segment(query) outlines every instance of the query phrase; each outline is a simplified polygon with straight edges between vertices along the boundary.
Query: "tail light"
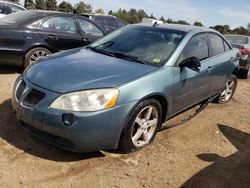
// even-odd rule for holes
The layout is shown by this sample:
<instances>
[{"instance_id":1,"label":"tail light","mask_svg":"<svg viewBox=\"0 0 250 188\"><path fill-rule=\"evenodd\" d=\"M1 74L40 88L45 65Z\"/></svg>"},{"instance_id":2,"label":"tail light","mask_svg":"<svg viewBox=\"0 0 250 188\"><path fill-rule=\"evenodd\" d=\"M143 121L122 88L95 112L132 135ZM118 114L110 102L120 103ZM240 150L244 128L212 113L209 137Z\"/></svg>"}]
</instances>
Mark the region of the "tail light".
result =
<instances>
[{"instance_id":1,"label":"tail light","mask_svg":"<svg viewBox=\"0 0 250 188\"><path fill-rule=\"evenodd\" d=\"M246 48L241 48L239 49L240 51L241 56L242 55L246 54L250 54L250 49Z\"/></svg>"}]
</instances>

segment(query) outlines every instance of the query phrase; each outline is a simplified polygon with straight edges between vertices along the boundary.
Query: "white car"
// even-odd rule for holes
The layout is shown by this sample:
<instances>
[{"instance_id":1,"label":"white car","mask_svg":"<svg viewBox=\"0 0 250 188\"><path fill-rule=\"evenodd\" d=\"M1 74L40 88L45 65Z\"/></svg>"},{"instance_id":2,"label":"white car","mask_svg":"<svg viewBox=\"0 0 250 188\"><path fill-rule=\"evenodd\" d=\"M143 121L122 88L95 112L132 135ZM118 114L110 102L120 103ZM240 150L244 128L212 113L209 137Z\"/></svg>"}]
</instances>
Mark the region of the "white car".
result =
<instances>
[{"instance_id":1,"label":"white car","mask_svg":"<svg viewBox=\"0 0 250 188\"><path fill-rule=\"evenodd\" d=\"M1 18L7 15L12 13L26 10L25 8L19 5L12 3L4 1L0 1L0 18Z\"/></svg>"},{"instance_id":2,"label":"white car","mask_svg":"<svg viewBox=\"0 0 250 188\"><path fill-rule=\"evenodd\" d=\"M142 23L150 23L154 24L155 23L159 24L163 24L163 21L155 19L149 18L143 18L141 22Z\"/></svg>"}]
</instances>

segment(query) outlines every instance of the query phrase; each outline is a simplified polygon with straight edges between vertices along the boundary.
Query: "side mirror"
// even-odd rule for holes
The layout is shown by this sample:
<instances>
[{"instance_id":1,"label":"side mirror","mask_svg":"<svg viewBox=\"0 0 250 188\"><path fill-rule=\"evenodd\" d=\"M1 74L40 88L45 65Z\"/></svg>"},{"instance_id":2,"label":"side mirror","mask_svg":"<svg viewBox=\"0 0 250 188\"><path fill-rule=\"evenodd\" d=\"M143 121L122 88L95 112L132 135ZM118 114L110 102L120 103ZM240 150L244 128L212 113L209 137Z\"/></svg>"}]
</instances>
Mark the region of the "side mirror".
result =
<instances>
[{"instance_id":1,"label":"side mirror","mask_svg":"<svg viewBox=\"0 0 250 188\"><path fill-rule=\"evenodd\" d=\"M242 55L239 61L239 65L242 66L247 66L245 65L250 64L250 55L246 54L244 55Z\"/></svg>"},{"instance_id":2,"label":"side mirror","mask_svg":"<svg viewBox=\"0 0 250 188\"><path fill-rule=\"evenodd\" d=\"M201 65L199 59L195 57L190 57L185 59L181 62L180 63L179 65L181 68L186 67L187 67L197 72L200 72L199 68Z\"/></svg>"}]
</instances>

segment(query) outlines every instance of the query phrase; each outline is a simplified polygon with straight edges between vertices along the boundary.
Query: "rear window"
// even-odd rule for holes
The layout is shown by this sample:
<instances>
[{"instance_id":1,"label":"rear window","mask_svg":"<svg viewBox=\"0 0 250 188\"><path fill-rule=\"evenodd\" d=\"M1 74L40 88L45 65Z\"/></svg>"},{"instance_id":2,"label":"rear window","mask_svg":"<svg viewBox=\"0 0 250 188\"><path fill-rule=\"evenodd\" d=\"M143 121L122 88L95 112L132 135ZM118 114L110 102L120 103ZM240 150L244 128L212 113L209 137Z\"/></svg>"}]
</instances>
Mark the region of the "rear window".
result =
<instances>
[{"instance_id":1,"label":"rear window","mask_svg":"<svg viewBox=\"0 0 250 188\"><path fill-rule=\"evenodd\" d=\"M228 41L232 44L248 44L249 41L247 40L249 40L248 37L242 36L232 36L226 35L228 36L225 36Z\"/></svg>"},{"instance_id":2,"label":"rear window","mask_svg":"<svg viewBox=\"0 0 250 188\"><path fill-rule=\"evenodd\" d=\"M116 19L115 20L116 24L118 27L119 28L124 27L126 25L124 23Z\"/></svg>"},{"instance_id":3,"label":"rear window","mask_svg":"<svg viewBox=\"0 0 250 188\"><path fill-rule=\"evenodd\" d=\"M210 55L211 57L219 54L225 51L224 48L224 40L223 42L222 38L215 34L209 34L208 37L209 35L210 45L211 43Z\"/></svg>"},{"instance_id":4,"label":"rear window","mask_svg":"<svg viewBox=\"0 0 250 188\"><path fill-rule=\"evenodd\" d=\"M92 18L97 24L102 25L104 24L104 18L103 17L93 16L92 17Z\"/></svg>"},{"instance_id":5,"label":"rear window","mask_svg":"<svg viewBox=\"0 0 250 188\"><path fill-rule=\"evenodd\" d=\"M1 18L0 22L8 24L16 24L23 23L27 21L31 18L40 17L38 16L42 13L27 11L19 11L21 12L17 12L6 16L2 18Z\"/></svg>"}]
</instances>

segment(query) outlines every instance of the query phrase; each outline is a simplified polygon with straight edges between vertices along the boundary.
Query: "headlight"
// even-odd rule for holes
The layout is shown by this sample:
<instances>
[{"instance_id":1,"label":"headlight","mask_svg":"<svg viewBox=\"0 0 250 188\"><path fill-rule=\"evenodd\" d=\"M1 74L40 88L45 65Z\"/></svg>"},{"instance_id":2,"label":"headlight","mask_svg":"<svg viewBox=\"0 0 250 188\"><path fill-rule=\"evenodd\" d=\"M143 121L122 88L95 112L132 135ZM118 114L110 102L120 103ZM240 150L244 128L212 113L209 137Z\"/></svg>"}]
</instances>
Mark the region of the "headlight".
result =
<instances>
[{"instance_id":1,"label":"headlight","mask_svg":"<svg viewBox=\"0 0 250 188\"><path fill-rule=\"evenodd\" d=\"M96 89L94 90L90 90L75 92L63 95L57 98L50 106L50 108L74 111L96 111L104 109L107 109L112 107L115 106L119 93L118 89Z\"/></svg>"}]
</instances>

